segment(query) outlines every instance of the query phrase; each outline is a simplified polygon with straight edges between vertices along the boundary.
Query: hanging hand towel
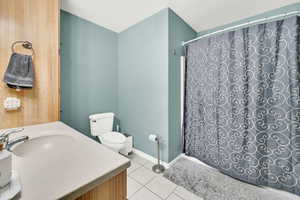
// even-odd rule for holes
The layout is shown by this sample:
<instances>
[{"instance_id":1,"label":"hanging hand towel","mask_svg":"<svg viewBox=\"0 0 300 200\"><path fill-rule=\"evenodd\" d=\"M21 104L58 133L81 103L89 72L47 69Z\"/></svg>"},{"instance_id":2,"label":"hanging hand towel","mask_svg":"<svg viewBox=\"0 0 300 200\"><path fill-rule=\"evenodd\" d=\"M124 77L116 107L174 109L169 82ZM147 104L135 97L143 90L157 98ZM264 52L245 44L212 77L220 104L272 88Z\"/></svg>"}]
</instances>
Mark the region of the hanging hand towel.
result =
<instances>
[{"instance_id":1,"label":"hanging hand towel","mask_svg":"<svg viewBox=\"0 0 300 200\"><path fill-rule=\"evenodd\" d=\"M34 71L33 67L32 56L15 53L13 53L10 58L10 60L6 71L4 76L4 80L3 81L11 88L33 88L34 82Z\"/></svg>"}]
</instances>

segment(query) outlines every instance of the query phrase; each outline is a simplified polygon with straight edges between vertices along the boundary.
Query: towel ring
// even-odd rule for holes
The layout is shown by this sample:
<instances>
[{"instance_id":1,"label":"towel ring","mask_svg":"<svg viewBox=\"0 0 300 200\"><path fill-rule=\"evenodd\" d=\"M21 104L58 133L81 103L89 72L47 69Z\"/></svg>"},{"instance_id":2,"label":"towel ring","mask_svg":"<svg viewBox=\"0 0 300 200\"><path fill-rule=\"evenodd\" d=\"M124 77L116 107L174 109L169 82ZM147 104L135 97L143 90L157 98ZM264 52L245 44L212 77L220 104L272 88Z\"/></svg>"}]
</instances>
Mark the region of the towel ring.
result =
<instances>
[{"instance_id":1,"label":"towel ring","mask_svg":"<svg viewBox=\"0 0 300 200\"><path fill-rule=\"evenodd\" d=\"M28 49L32 51L32 54L30 55L34 56L35 53L31 42L27 41L14 41L16 42L12 43L11 48L12 53L16 53L15 50L16 49L14 49L17 44L22 44L23 48Z\"/></svg>"}]
</instances>

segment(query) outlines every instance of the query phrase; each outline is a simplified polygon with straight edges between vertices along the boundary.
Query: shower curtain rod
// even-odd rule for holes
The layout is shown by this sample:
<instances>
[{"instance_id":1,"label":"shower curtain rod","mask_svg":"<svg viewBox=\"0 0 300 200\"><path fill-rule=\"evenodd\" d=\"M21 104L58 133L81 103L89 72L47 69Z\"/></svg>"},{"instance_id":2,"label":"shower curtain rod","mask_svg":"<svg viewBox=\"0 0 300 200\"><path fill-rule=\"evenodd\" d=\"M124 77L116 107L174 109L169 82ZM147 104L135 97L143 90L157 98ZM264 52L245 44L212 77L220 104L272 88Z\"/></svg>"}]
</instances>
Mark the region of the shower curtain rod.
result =
<instances>
[{"instance_id":1,"label":"shower curtain rod","mask_svg":"<svg viewBox=\"0 0 300 200\"><path fill-rule=\"evenodd\" d=\"M293 12L284 13L286 14L281 14L269 17L265 17L257 20L251 21L241 24L229 27L210 33L202 35L194 39L190 40L186 42L182 42L182 46L184 46L188 44L198 40L202 38L203 38L216 34L227 31L235 29L241 27L252 25L258 23L275 19L283 17L283 18L288 16L295 15L299 15L300 13L300 11L291 11Z\"/></svg>"}]
</instances>

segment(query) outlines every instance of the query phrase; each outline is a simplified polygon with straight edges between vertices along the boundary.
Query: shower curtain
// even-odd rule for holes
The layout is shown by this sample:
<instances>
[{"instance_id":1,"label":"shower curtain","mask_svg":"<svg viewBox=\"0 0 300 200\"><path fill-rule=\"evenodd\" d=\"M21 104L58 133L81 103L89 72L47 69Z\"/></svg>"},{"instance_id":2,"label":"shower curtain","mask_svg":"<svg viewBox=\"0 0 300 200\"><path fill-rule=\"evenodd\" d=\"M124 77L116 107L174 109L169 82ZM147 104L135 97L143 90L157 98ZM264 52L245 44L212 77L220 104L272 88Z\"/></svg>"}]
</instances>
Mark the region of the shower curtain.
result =
<instances>
[{"instance_id":1,"label":"shower curtain","mask_svg":"<svg viewBox=\"0 0 300 200\"><path fill-rule=\"evenodd\" d=\"M185 95L184 128L184 150L187 155L193 156L231 176L253 184L268 186L284 190L300 195L300 87L299 82L300 60L299 53L300 25L299 17L294 16L283 20L256 25L246 28L200 39L186 46L187 61Z\"/></svg>"}]
</instances>

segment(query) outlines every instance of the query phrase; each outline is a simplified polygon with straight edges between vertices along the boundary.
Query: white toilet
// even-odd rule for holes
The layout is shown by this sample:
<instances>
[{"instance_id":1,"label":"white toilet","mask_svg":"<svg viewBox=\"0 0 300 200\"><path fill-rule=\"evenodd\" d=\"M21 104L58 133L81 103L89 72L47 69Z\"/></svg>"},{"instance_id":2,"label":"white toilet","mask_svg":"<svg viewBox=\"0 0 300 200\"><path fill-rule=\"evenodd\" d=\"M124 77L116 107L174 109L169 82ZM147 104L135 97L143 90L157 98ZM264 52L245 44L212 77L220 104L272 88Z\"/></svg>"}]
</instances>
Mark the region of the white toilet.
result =
<instances>
[{"instance_id":1,"label":"white toilet","mask_svg":"<svg viewBox=\"0 0 300 200\"><path fill-rule=\"evenodd\" d=\"M89 115L90 123L91 133L93 136L97 136L102 144L117 152L119 152L123 147L124 149L125 145L126 137L122 134L118 132L114 132L112 131L113 129L114 113L103 113L99 114Z\"/></svg>"}]
</instances>

